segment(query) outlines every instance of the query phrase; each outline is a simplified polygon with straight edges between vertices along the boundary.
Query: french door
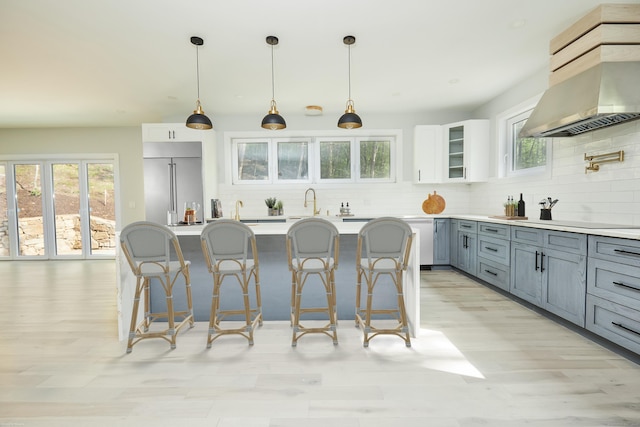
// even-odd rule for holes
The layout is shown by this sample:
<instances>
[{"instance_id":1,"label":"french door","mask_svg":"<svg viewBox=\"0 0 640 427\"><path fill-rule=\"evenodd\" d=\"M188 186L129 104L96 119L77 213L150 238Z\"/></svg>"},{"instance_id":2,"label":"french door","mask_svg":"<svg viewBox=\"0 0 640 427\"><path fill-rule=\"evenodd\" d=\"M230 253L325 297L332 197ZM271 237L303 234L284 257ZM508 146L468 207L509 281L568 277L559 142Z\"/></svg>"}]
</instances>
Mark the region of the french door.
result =
<instances>
[{"instance_id":1,"label":"french door","mask_svg":"<svg viewBox=\"0 0 640 427\"><path fill-rule=\"evenodd\" d=\"M116 221L115 164L113 160L65 160L27 161L7 161L0 164L0 258L16 259L113 258L115 254L115 227Z\"/></svg>"}]
</instances>

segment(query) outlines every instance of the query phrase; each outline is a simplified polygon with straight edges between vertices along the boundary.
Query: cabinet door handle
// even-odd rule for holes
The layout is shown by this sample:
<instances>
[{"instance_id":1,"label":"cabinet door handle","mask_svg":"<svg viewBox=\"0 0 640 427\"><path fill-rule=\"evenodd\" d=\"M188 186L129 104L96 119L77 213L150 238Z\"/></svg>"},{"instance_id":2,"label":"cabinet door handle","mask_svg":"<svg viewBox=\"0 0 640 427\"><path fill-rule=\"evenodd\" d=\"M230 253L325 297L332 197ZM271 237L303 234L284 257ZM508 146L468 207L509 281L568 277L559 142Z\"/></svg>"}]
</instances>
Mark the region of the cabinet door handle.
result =
<instances>
[{"instance_id":1,"label":"cabinet door handle","mask_svg":"<svg viewBox=\"0 0 640 427\"><path fill-rule=\"evenodd\" d=\"M625 255L629 255L636 256L640 257L640 253L638 253L630 251L618 249L614 249L614 252L620 253Z\"/></svg>"},{"instance_id":2,"label":"cabinet door handle","mask_svg":"<svg viewBox=\"0 0 640 427\"><path fill-rule=\"evenodd\" d=\"M434 221L434 233L437 233L438 231L438 221Z\"/></svg>"},{"instance_id":3,"label":"cabinet door handle","mask_svg":"<svg viewBox=\"0 0 640 427\"><path fill-rule=\"evenodd\" d=\"M485 249L493 252L498 252L498 250L496 248L488 247L485 246Z\"/></svg>"},{"instance_id":4,"label":"cabinet door handle","mask_svg":"<svg viewBox=\"0 0 640 427\"><path fill-rule=\"evenodd\" d=\"M640 289L633 286L627 285L623 283L613 281L615 282L611 282L615 285L623 287L636 291L640 292Z\"/></svg>"},{"instance_id":5,"label":"cabinet door handle","mask_svg":"<svg viewBox=\"0 0 640 427\"><path fill-rule=\"evenodd\" d=\"M634 330L621 324L622 323L611 322L612 324L613 325L618 327L622 329L640 336L640 332Z\"/></svg>"},{"instance_id":6,"label":"cabinet door handle","mask_svg":"<svg viewBox=\"0 0 640 427\"><path fill-rule=\"evenodd\" d=\"M421 170L418 170L418 181L421 181Z\"/></svg>"},{"instance_id":7,"label":"cabinet door handle","mask_svg":"<svg viewBox=\"0 0 640 427\"><path fill-rule=\"evenodd\" d=\"M465 248L469 247L467 245L467 236L465 235L463 235L463 248L467 249Z\"/></svg>"},{"instance_id":8,"label":"cabinet door handle","mask_svg":"<svg viewBox=\"0 0 640 427\"><path fill-rule=\"evenodd\" d=\"M544 258L545 256L543 252L540 252L540 269L541 273L544 272Z\"/></svg>"},{"instance_id":9,"label":"cabinet door handle","mask_svg":"<svg viewBox=\"0 0 640 427\"><path fill-rule=\"evenodd\" d=\"M497 276L497 273L493 272L494 271L487 270L485 269L484 271L489 274L494 275L492 276Z\"/></svg>"},{"instance_id":10,"label":"cabinet door handle","mask_svg":"<svg viewBox=\"0 0 640 427\"><path fill-rule=\"evenodd\" d=\"M535 253L535 270L537 271L539 269L538 260L539 253L537 250Z\"/></svg>"}]
</instances>

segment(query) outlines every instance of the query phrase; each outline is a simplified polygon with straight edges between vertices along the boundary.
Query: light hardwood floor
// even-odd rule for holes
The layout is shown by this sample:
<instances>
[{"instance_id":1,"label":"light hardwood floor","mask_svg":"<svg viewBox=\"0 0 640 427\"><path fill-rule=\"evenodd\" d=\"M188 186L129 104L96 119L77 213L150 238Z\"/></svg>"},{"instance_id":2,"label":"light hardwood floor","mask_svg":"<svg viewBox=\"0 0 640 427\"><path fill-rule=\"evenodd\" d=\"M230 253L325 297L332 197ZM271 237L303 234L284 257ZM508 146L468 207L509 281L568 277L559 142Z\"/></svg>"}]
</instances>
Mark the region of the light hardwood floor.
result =
<instances>
[{"instance_id":1,"label":"light hardwood floor","mask_svg":"<svg viewBox=\"0 0 640 427\"><path fill-rule=\"evenodd\" d=\"M135 346L131 354L125 354L125 343L117 340L116 317L115 264L107 261L0 262L0 427L9 426L155 426L281 427L306 426L358 427L491 426L640 426L640 367L584 337L453 271L422 272L422 329L410 349L397 336L374 337L369 348L362 348L360 331L349 320L339 323L339 345L335 347L326 336L306 336L292 349L289 322L268 322L256 332L253 348L241 337L223 337L206 350L206 326L203 322L180 334L175 351L163 340L148 340ZM269 284L263 282L263 292L268 292Z\"/></svg>"}]
</instances>

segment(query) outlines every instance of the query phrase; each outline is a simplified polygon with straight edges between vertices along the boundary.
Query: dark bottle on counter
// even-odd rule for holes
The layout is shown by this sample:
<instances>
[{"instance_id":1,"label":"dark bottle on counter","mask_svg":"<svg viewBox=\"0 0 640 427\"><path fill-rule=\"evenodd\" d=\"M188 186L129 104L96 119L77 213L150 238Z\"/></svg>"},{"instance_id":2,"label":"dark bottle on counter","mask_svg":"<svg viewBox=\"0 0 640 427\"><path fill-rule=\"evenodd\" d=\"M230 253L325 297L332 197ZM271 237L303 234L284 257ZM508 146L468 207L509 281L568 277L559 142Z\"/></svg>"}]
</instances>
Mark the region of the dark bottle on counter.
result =
<instances>
[{"instance_id":1,"label":"dark bottle on counter","mask_svg":"<svg viewBox=\"0 0 640 427\"><path fill-rule=\"evenodd\" d=\"M520 193L520 200L518 201L517 210L517 216L520 217L524 217L525 215L525 202L524 202L522 193Z\"/></svg>"}]
</instances>

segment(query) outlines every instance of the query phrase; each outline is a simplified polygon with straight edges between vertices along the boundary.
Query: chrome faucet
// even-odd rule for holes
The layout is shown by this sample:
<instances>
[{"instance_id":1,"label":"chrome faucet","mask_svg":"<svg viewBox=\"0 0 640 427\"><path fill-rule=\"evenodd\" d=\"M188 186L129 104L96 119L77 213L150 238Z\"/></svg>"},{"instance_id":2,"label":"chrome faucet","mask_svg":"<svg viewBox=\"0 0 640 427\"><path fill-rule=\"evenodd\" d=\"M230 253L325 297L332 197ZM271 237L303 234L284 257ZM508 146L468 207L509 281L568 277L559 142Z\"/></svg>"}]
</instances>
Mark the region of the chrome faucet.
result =
<instances>
[{"instance_id":1,"label":"chrome faucet","mask_svg":"<svg viewBox=\"0 0 640 427\"><path fill-rule=\"evenodd\" d=\"M310 192L314 193L313 194L313 216L319 215L320 211L317 207L317 203L316 194L315 190L312 188L308 188L305 193L304 207L307 207L307 194Z\"/></svg>"},{"instance_id":2,"label":"chrome faucet","mask_svg":"<svg viewBox=\"0 0 640 427\"><path fill-rule=\"evenodd\" d=\"M234 219L238 221L240 220L240 207L243 207L243 202L240 200L236 200L235 209L235 215Z\"/></svg>"}]
</instances>

